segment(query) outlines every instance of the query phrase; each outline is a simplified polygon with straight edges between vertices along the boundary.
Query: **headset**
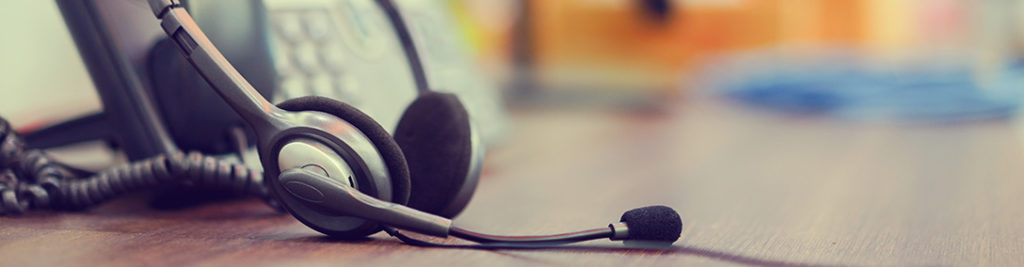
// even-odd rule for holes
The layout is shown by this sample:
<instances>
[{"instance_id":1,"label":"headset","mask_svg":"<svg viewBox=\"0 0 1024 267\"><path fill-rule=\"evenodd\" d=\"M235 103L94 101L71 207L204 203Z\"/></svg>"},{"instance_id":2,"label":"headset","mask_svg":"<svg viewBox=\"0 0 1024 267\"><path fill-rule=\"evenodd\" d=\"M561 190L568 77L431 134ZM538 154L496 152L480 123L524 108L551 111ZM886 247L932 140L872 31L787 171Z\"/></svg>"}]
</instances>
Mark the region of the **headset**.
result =
<instances>
[{"instance_id":1,"label":"headset","mask_svg":"<svg viewBox=\"0 0 1024 267\"><path fill-rule=\"evenodd\" d=\"M602 238L643 241L670 244L680 238L682 223L676 211L664 206L651 206L628 211L615 223L605 227L564 234L540 236L502 236L479 233L459 227L450 220L466 207L479 180L483 151L468 114L456 95L421 89L418 96L406 109L392 135L370 117L353 106L332 99L312 96L289 100L275 106L266 100L227 60L214 46L177 0L147 0L163 29L187 60L221 97L252 129L256 136L256 145L264 171L262 175L236 164L225 163L197 153L164 155L106 171L86 179L60 180L61 174L74 169L58 165L35 153L0 148L0 163L16 157L32 182L17 191L0 189L0 211L21 212L30 207L84 208L101 202L128 190L174 181L176 176L186 177L191 183L246 192L274 203L310 228L334 238L359 239L383 230L408 244L422 246L489 248L537 248ZM396 230L401 229L438 237L452 236L481 244L475 246L440 244L414 239ZM396 30L408 41L408 34L394 5L388 0L376 1L394 21Z\"/></svg>"}]
</instances>

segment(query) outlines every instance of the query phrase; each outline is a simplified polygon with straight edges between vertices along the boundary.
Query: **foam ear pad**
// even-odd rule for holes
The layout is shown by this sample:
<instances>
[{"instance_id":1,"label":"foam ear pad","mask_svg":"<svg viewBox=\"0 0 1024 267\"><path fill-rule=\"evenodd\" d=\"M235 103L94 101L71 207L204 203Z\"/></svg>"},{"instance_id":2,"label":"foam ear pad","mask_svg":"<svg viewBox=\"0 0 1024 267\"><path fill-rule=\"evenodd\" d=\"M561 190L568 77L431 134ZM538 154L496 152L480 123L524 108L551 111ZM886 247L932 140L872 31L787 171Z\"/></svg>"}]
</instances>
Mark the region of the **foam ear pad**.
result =
<instances>
[{"instance_id":1,"label":"foam ear pad","mask_svg":"<svg viewBox=\"0 0 1024 267\"><path fill-rule=\"evenodd\" d=\"M373 144L377 149L387 166L391 180L393 195L392 203L406 204L410 196L410 179L409 172L403 152L386 130L370 117L353 106L328 98L313 96L307 96L285 101L277 106L287 111L318 111L333 115L351 124L363 133Z\"/></svg>"},{"instance_id":2,"label":"foam ear pad","mask_svg":"<svg viewBox=\"0 0 1024 267\"><path fill-rule=\"evenodd\" d=\"M472 143L469 115L464 107L454 94L428 92L418 97L405 111L395 131L394 138L404 152L410 170L412 189L409 206L419 210L450 218L458 214L468 202L468 196L459 196L460 192L472 194L472 190L461 190L465 186L475 186L475 177L469 177L472 161Z\"/></svg>"}]
</instances>

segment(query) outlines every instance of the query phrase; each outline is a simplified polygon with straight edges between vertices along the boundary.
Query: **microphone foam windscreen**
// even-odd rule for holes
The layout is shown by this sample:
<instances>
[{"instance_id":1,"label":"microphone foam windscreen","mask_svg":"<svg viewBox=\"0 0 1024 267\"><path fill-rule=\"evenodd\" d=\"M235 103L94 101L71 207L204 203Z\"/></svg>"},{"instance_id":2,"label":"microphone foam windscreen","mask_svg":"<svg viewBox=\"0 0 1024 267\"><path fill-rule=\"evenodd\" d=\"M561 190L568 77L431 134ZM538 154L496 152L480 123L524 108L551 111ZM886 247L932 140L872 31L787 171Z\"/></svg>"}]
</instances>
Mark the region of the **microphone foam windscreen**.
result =
<instances>
[{"instance_id":1,"label":"microphone foam windscreen","mask_svg":"<svg viewBox=\"0 0 1024 267\"><path fill-rule=\"evenodd\" d=\"M649 206L626 211L619 220L627 224L628 230L628 240L639 240L658 241L675 242L681 236L682 224L681 219L677 212L671 208L666 206Z\"/></svg>"}]
</instances>

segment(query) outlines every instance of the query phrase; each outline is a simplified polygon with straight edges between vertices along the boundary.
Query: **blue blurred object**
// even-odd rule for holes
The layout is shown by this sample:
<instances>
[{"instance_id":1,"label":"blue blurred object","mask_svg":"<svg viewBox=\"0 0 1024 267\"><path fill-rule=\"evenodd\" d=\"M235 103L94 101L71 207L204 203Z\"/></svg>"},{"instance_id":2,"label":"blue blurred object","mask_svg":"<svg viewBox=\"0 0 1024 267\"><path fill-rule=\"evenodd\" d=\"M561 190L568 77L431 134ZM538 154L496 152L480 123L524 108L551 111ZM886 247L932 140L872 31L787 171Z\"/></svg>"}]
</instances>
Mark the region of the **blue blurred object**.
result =
<instances>
[{"instance_id":1,"label":"blue blurred object","mask_svg":"<svg viewBox=\"0 0 1024 267\"><path fill-rule=\"evenodd\" d=\"M810 114L821 114L860 119L891 119L936 122L952 122L1009 117L1015 115L1024 94L1024 64L1016 64L980 83L971 69L965 64L920 64L908 66L879 68L850 57L829 57L810 60L780 57L764 57L751 60L717 62L721 64L708 69L709 87L728 97L750 105L793 113Z\"/></svg>"}]
</instances>

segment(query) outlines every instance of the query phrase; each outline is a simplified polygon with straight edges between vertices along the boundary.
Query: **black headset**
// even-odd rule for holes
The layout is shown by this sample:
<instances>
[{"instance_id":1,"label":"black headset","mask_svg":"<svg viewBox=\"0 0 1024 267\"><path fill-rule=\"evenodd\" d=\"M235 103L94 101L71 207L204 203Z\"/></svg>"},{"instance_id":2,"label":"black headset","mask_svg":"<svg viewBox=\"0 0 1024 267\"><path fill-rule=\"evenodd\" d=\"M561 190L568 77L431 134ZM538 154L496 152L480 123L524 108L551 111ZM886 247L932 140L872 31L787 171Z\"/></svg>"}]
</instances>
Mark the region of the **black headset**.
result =
<instances>
[{"instance_id":1,"label":"black headset","mask_svg":"<svg viewBox=\"0 0 1024 267\"><path fill-rule=\"evenodd\" d=\"M681 234L681 221L677 213L668 207L656 206L637 209L625 213L620 223L597 229L561 235L528 237L508 237L480 234L454 226L450 219L464 209L472 195L478 180L483 153L467 111L455 95L430 91L421 86L419 96L405 110L392 137L382 126L353 106L331 99L312 96L289 100L276 106L264 99L219 52L176 0L148 0L155 16L161 20L161 26L201 75L256 133L257 147L264 170L265 183L282 207L307 226L333 237L346 238L361 238L384 229L408 242L408 238L389 227L395 227L441 237L454 236L483 243L530 245L573 242L597 238L652 240L674 242ZM377 0L378 5L390 16L401 39L412 42L397 10L389 0ZM417 59L411 46L405 46L411 59Z\"/></svg>"},{"instance_id":2,"label":"black headset","mask_svg":"<svg viewBox=\"0 0 1024 267\"><path fill-rule=\"evenodd\" d=\"M362 238L383 230L409 244L424 246L491 248L535 248L601 238L648 241L670 244L680 237L682 225L680 217L673 209L663 206L651 206L627 211L615 225L572 233L542 236L501 236L478 233L454 225L450 219L459 214L469 202L479 178L483 152L466 109L455 95L431 91L420 85L419 95L406 109L392 135L370 117L354 107L332 99L312 96L288 100L276 106L267 101L227 60L213 45L177 0L147 0L163 29L189 62L220 96L253 130L264 171L261 175L238 164L229 164L197 153L164 155L122 166L82 179L73 178L74 169L56 163L35 150L25 151L5 121L0 120L0 165L8 168L2 175L16 170L25 179L12 189L0 185L0 213L19 213L31 208L86 208L134 189L172 182L181 177L194 184L218 188L227 188L273 200L305 225L335 238L350 239ZM483 244L476 246L437 244L410 238L394 228L441 237L452 236ZM377 4L390 16L400 39L407 43L411 40L395 6L388 0L377 0ZM405 46L414 68L420 65L412 46Z\"/></svg>"}]
</instances>

